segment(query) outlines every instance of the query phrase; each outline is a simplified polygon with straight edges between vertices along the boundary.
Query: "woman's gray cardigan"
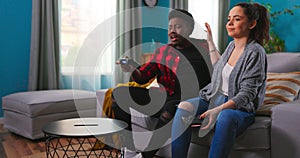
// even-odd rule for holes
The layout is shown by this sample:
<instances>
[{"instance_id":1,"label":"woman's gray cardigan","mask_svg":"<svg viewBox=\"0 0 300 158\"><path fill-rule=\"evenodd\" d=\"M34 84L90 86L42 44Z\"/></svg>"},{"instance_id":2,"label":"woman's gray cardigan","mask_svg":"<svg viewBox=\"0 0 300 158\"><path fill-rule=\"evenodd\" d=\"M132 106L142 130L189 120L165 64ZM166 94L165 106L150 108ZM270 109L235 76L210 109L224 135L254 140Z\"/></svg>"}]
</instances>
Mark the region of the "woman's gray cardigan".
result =
<instances>
[{"instance_id":1,"label":"woman's gray cardigan","mask_svg":"<svg viewBox=\"0 0 300 158\"><path fill-rule=\"evenodd\" d=\"M238 60L231 73L229 77L228 98L234 101L238 109L249 112L255 112L262 103L264 98L266 85L267 61L266 54L264 48L259 44L253 41L246 45L244 51ZM219 91L221 84L221 76L223 68L227 62L235 46L234 45L234 41L230 42L225 51L217 62L215 63L211 83L202 89L201 89L199 93L200 97L208 101L210 101L215 94ZM214 105L210 105L210 108L214 107Z\"/></svg>"}]
</instances>

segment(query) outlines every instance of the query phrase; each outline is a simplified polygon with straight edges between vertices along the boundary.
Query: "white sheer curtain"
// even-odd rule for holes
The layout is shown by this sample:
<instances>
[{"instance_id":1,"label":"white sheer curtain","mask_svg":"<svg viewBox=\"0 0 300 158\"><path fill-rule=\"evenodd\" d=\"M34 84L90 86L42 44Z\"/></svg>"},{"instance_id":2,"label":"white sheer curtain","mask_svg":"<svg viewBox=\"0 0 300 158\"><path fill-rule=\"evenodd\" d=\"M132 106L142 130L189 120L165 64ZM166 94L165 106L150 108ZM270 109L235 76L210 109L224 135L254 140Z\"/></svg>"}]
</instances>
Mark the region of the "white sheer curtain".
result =
<instances>
[{"instance_id":1,"label":"white sheer curtain","mask_svg":"<svg viewBox=\"0 0 300 158\"><path fill-rule=\"evenodd\" d=\"M143 0L111 0L107 1L91 0L77 0L75 1L68 0L62 1L61 18L61 30L62 36L61 41L62 45L61 49L62 65L62 71L65 81L74 88L93 90L104 88L112 87L118 83L122 83L128 81L128 77L121 72L119 66L114 62L125 54L135 59L139 59L141 53L140 46L142 38L141 33L141 14L140 7ZM106 87L102 86L106 83ZM107 80L107 83L102 82Z\"/></svg>"},{"instance_id":2,"label":"white sheer curtain","mask_svg":"<svg viewBox=\"0 0 300 158\"><path fill-rule=\"evenodd\" d=\"M91 0L61 0L62 6L60 11L61 19L61 25L60 29L61 39L61 66L62 74L64 78L65 88L69 88L90 90L94 91L103 87L104 85L109 86L112 74L114 62L115 45L113 44L115 39L116 25L115 19L117 4L118 1L114 0L107 1Z\"/></svg>"},{"instance_id":3,"label":"white sheer curtain","mask_svg":"<svg viewBox=\"0 0 300 158\"><path fill-rule=\"evenodd\" d=\"M196 22L195 26L195 30L191 36L197 38L206 38L206 33L202 30L206 29L204 25L205 22L207 22L211 25L213 36L214 41L221 53L224 51L227 45L228 41L227 34L225 26L227 21L227 14L230 3L230 1L228 0L212 0L208 1L204 0L189 0L188 3L188 9L192 14L193 15Z\"/></svg>"},{"instance_id":4,"label":"white sheer curtain","mask_svg":"<svg viewBox=\"0 0 300 158\"><path fill-rule=\"evenodd\" d=\"M115 60L125 56L128 56L132 58L137 61L139 61L142 52L141 48L142 40L142 31L141 6L142 0L119 0L117 6L117 12L116 21L117 31L115 37L117 37L115 42L116 47ZM129 81L129 75L131 74L123 73L120 69L120 65L115 65L113 80L113 85L120 83L125 83Z\"/></svg>"},{"instance_id":5,"label":"white sheer curtain","mask_svg":"<svg viewBox=\"0 0 300 158\"><path fill-rule=\"evenodd\" d=\"M218 1L220 0L212 0L208 1L204 0L189 0L189 4L188 9L190 13L194 16L195 22L195 27L194 31L191 36L195 38L207 39L206 38L206 32L203 31L206 30L204 23L207 22L211 25L213 36L214 41L217 47L218 45L218 38L219 38L218 34L219 22L218 24L219 18L218 19L219 13L219 5Z\"/></svg>"}]
</instances>

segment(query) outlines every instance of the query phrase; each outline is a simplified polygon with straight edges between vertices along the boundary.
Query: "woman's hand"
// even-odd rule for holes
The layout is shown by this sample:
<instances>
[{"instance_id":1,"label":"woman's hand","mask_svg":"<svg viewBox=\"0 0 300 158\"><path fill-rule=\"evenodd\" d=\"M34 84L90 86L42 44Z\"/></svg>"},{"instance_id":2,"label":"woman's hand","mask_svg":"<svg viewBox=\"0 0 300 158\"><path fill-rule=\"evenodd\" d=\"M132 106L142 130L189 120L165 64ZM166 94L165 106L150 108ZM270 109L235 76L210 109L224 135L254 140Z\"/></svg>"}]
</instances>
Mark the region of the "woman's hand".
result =
<instances>
[{"instance_id":1,"label":"woman's hand","mask_svg":"<svg viewBox=\"0 0 300 158\"><path fill-rule=\"evenodd\" d=\"M209 49L209 50L208 54L209 53L212 65L213 65L217 62L220 57L219 51L217 49L213 41L212 33L210 25L207 23L205 23L207 35L207 41Z\"/></svg>"},{"instance_id":2,"label":"woman's hand","mask_svg":"<svg viewBox=\"0 0 300 158\"><path fill-rule=\"evenodd\" d=\"M200 128L205 129L206 129L213 125L216 121L218 115L222 110L222 106L223 108L222 104L221 106L216 107L212 109L208 110L201 115L200 114L200 119L203 119L207 117L209 120L208 124L205 126Z\"/></svg>"},{"instance_id":3,"label":"woman's hand","mask_svg":"<svg viewBox=\"0 0 300 158\"><path fill-rule=\"evenodd\" d=\"M216 122L218 116L220 112L221 112L223 108L223 104L219 106L212 109L208 110L201 115L200 114L200 119L204 119L202 123L201 127L199 131L198 136L201 137L205 136L214 126Z\"/></svg>"},{"instance_id":4,"label":"woman's hand","mask_svg":"<svg viewBox=\"0 0 300 158\"><path fill-rule=\"evenodd\" d=\"M213 42L212 32L211 29L210 25L209 25L206 21L205 26L207 30L206 29L207 35L207 42Z\"/></svg>"}]
</instances>

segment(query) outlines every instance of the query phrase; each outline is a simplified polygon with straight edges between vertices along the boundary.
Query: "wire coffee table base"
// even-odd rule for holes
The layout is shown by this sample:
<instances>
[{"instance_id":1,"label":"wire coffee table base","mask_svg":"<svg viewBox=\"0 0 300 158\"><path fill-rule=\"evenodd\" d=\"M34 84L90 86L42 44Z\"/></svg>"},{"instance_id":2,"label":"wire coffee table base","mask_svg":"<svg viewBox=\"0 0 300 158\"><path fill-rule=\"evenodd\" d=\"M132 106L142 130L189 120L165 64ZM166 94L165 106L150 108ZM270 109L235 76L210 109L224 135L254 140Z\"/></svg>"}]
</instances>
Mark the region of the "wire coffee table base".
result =
<instances>
[{"instance_id":1,"label":"wire coffee table base","mask_svg":"<svg viewBox=\"0 0 300 158\"><path fill-rule=\"evenodd\" d=\"M77 137L62 137L48 136L45 143L46 143L46 152L47 158L100 158L123 158L124 156L124 152L125 151L116 149L106 146L104 148L97 150L91 150L94 146L98 138L94 137L85 137L81 138Z\"/></svg>"}]
</instances>

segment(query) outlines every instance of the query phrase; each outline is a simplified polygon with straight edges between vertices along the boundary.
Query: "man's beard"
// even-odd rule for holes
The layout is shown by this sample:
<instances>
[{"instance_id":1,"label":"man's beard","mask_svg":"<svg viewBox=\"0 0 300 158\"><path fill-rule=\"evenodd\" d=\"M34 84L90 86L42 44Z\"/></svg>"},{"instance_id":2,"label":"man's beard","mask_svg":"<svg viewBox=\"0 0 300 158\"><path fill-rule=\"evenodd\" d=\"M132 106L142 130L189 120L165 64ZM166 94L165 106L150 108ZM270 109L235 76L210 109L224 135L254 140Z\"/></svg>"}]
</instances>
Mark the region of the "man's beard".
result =
<instances>
[{"instance_id":1,"label":"man's beard","mask_svg":"<svg viewBox=\"0 0 300 158\"><path fill-rule=\"evenodd\" d=\"M181 39L173 43L172 41L171 44L174 48L184 48L188 46L189 45L189 41L187 39L183 38L184 39Z\"/></svg>"}]
</instances>

